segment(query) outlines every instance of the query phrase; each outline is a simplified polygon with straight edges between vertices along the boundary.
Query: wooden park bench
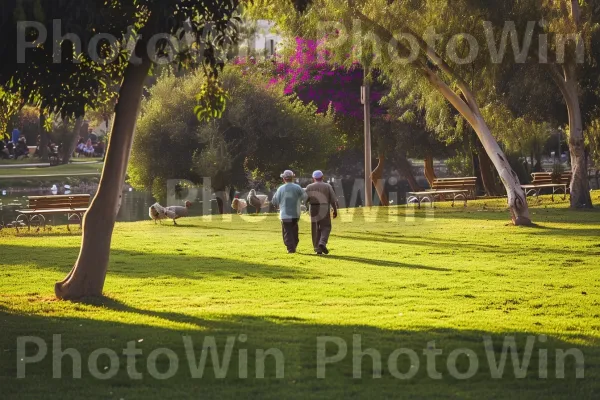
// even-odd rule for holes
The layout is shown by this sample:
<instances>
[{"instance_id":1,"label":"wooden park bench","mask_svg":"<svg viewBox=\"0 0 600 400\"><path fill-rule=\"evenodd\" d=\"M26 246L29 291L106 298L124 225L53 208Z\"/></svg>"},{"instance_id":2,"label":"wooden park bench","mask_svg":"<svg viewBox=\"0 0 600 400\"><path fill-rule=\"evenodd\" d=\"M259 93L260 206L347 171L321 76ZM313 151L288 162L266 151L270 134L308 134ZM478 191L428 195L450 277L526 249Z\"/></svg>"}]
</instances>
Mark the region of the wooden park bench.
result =
<instances>
[{"instance_id":1,"label":"wooden park bench","mask_svg":"<svg viewBox=\"0 0 600 400\"><path fill-rule=\"evenodd\" d=\"M463 177L461 178L435 178L431 185L431 189L436 191L445 190L467 190L469 198L474 199L476 195L476 187L477 177Z\"/></svg>"},{"instance_id":2,"label":"wooden park bench","mask_svg":"<svg viewBox=\"0 0 600 400\"><path fill-rule=\"evenodd\" d=\"M18 215L14 226L18 231L20 226L27 226L30 231L32 226L37 226L37 232L41 229L46 229L46 216L60 214L67 215L67 228L70 232L70 224L72 220L77 220L81 229L83 214L88 210L90 199L90 194L83 194L81 195L64 195L42 196L33 196L28 198L29 202L27 209L17 210Z\"/></svg>"},{"instance_id":3,"label":"wooden park bench","mask_svg":"<svg viewBox=\"0 0 600 400\"><path fill-rule=\"evenodd\" d=\"M463 200L465 208L467 205L467 199L470 195L470 191L465 189L449 189L445 190L433 190L418 192L408 192L407 204L416 203L418 204L418 208L421 208L421 203L426 202L430 203L433 208L435 200L446 200L444 199L452 200L451 206L454 207L455 202L458 200Z\"/></svg>"},{"instance_id":4,"label":"wooden park bench","mask_svg":"<svg viewBox=\"0 0 600 400\"><path fill-rule=\"evenodd\" d=\"M569 188L572 175L571 172L567 172L561 173L559 177L554 177L552 172L540 172L531 174L533 179L532 183L527 185L521 185L525 191L527 196L531 195L537 198L538 202L541 201L539 197L542 190L547 189L552 190L552 201L554 201L554 195L558 192L563 191L563 200L565 200Z\"/></svg>"}]
</instances>

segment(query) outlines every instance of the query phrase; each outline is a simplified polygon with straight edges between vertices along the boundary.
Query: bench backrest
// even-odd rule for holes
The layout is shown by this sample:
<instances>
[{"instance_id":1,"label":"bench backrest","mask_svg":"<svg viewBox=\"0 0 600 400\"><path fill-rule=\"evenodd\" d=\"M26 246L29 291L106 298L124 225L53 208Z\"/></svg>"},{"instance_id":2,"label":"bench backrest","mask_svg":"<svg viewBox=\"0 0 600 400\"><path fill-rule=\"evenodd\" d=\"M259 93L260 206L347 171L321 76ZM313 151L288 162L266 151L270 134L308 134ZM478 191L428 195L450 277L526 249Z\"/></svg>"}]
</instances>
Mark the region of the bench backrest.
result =
<instances>
[{"instance_id":1,"label":"bench backrest","mask_svg":"<svg viewBox=\"0 0 600 400\"><path fill-rule=\"evenodd\" d=\"M432 187L434 189L473 189L476 187L477 177L468 177L466 178L442 178L434 180Z\"/></svg>"},{"instance_id":2,"label":"bench backrest","mask_svg":"<svg viewBox=\"0 0 600 400\"><path fill-rule=\"evenodd\" d=\"M90 196L89 194L84 194L82 195L67 195L45 196L35 196L29 197L29 209L37 210L60 209L66 209L85 208L89 206Z\"/></svg>"},{"instance_id":3,"label":"bench backrest","mask_svg":"<svg viewBox=\"0 0 600 400\"><path fill-rule=\"evenodd\" d=\"M549 172L542 172L540 173L532 173L533 180L532 183L535 184L549 184L553 183L564 184L569 184L571 180L572 174L571 172L563 172L558 179L553 179L553 173Z\"/></svg>"}]
</instances>

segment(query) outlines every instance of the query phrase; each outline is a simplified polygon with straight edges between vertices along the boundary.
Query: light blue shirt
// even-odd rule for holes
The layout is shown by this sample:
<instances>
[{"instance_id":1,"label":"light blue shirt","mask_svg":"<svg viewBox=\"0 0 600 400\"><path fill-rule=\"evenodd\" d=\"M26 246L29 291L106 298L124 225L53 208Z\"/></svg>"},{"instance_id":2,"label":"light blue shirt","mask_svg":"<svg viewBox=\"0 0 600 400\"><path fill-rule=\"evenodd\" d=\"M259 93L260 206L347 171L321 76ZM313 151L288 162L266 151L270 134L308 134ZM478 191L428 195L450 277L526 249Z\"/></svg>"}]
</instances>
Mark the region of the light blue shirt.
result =
<instances>
[{"instance_id":1,"label":"light blue shirt","mask_svg":"<svg viewBox=\"0 0 600 400\"><path fill-rule=\"evenodd\" d=\"M307 199L307 194L299 185L292 183L287 183L279 187L272 200L272 203L280 209L280 217L282 220L300 218L301 212L301 203Z\"/></svg>"}]
</instances>

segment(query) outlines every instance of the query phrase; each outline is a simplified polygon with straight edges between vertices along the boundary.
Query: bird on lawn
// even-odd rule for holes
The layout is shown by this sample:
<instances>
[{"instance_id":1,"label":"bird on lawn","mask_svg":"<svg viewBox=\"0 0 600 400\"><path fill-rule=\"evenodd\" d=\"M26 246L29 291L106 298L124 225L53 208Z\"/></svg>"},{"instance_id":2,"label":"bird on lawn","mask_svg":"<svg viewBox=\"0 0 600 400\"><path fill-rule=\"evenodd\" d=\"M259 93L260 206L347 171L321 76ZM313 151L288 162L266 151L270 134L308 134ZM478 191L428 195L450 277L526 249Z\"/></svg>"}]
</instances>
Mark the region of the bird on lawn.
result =
<instances>
[{"instance_id":1,"label":"bird on lawn","mask_svg":"<svg viewBox=\"0 0 600 400\"><path fill-rule=\"evenodd\" d=\"M268 196L266 195L258 195L254 189L252 189L249 193L247 199L247 204L250 205L255 208L256 212L256 214L258 214L260 210L264 207L268 205Z\"/></svg>"},{"instance_id":2,"label":"bird on lawn","mask_svg":"<svg viewBox=\"0 0 600 400\"><path fill-rule=\"evenodd\" d=\"M242 199L240 199L236 196L232 202L231 206L238 214L242 214L243 211L248 205L246 201Z\"/></svg>"},{"instance_id":3,"label":"bird on lawn","mask_svg":"<svg viewBox=\"0 0 600 400\"><path fill-rule=\"evenodd\" d=\"M149 207L149 214L156 224L157 219L161 224L163 219L172 219L175 225L177 225L176 220L183 217L187 217L189 214L189 209L192 205L191 201L186 201L184 206L176 206L164 207L157 203Z\"/></svg>"},{"instance_id":4,"label":"bird on lawn","mask_svg":"<svg viewBox=\"0 0 600 400\"><path fill-rule=\"evenodd\" d=\"M149 216L153 221L154 219L155 225L158 220L162 225L162 220L167 218L165 208L158 203L155 203L149 207Z\"/></svg>"}]
</instances>

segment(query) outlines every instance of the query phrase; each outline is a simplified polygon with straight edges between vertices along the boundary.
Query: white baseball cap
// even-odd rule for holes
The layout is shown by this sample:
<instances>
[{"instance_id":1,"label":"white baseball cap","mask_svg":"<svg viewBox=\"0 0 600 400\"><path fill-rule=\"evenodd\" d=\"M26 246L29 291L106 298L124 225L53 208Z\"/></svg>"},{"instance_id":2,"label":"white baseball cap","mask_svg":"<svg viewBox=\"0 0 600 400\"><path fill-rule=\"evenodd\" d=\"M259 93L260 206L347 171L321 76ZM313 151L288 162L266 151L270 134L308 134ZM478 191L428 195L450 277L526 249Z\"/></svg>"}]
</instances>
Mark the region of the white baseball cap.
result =
<instances>
[{"instance_id":1,"label":"white baseball cap","mask_svg":"<svg viewBox=\"0 0 600 400\"><path fill-rule=\"evenodd\" d=\"M279 176L282 178L291 178L295 177L295 174L290 170L286 170Z\"/></svg>"},{"instance_id":2,"label":"white baseball cap","mask_svg":"<svg viewBox=\"0 0 600 400\"><path fill-rule=\"evenodd\" d=\"M324 175L322 171L318 170L317 170L313 172L312 177L315 179L319 179L323 178Z\"/></svg>"}]
</instances>

